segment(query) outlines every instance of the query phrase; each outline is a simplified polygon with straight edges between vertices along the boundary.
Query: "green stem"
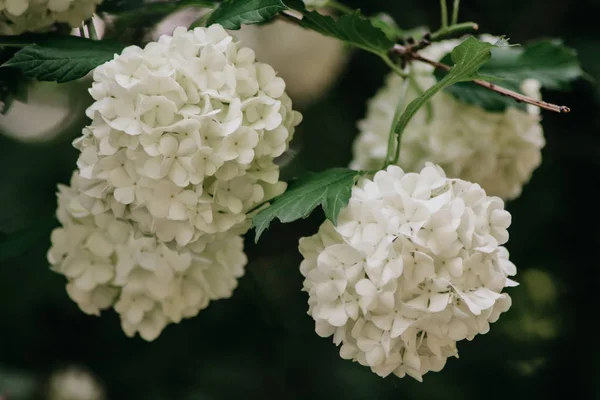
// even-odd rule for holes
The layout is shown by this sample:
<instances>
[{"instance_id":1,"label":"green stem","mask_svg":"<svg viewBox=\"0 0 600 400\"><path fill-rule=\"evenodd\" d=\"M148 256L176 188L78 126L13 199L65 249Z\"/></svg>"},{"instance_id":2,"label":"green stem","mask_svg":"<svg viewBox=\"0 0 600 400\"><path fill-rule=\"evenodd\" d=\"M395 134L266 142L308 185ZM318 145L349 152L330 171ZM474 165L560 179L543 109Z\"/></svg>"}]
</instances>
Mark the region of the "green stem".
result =
<instances>
[{"instance_id":1,"label":"green stem","mask_svg":"<svg viewBox=\"0 0 600 400\"><path fill-rule=\"evenodd\" d=\"M448 15L447 4L446 0L440 0L441 16L441 30L447 29L448 25Z\"/></svg>"},{"instance_id":2,"label":"green stem","mask_svg":"<svg viewBox=\"0 0 600 400\"><path fill-rule=\"evenodd\" d=\"M325 5L331 8L339 11L343 13L351 13L355 11L350 7L346 5L335 0L331 0Z\"/></svg>"},{"instance_id":3,"label":"green stem","mask_svg":"<svg viewBox=\"0 0 600 400\"><path fill-rule=\"evenodd\" d=\"M415 74L411 74L409 77L412 87L416 90L417 94L417 98L421 96L425 93L425 89L421 86L414 75ZM428 123L432 121L433 117L433 106L431 101L429 101L424 104L426 115L426 122Z\"/></svg>"},{"instance_id":4,"label":"green stem","mask_svg":"<svg viewBox=\"0 0 600 400\"><path fill-rule=\"evenodd\" d=\"M442 29L438 30L431 35L431 42L435 42L445 40L450 38L459 37L467 33L479 30L478 24L474 22L465 22L458 24Z\"/></svg>"},{"instance_id":5,"label":"green stem","mask_svg":"<svg viewBox=\"0 0 600 400\"><path fill-rule=\"evenodd\" d=\"M458 22L458 16L460 5L460 0L454 0L453 6L453 10L451 22L451 26L453 26L457 24Z\"/></svg>"},{"instance_id":6,"label":"green stem","mask_svg":"<svg viewBox=\"0 0 600 400\"><path fill-rule=\"evenodd\" d=\"M399 158L402 132L396 132L396 128L399 120L406 106L406 98L411 79L406 77L403 82L399 96L398 101L389 134L387 151L385 161L383 168L384 169L388 166L397 164ZM403 75L407 75L404 71Z\"/></svg>"},{"instance_id":7,"label":"green stem","mask_svg":"<svg viewBox=\"0 0 600 400\"><path fill-rule=\"evenodd\" d=\"M86 25L88 29L89 38L93 40L99 40L97 32L93 21L93 17L86 22Z\"/></svg>"}]
</instances>

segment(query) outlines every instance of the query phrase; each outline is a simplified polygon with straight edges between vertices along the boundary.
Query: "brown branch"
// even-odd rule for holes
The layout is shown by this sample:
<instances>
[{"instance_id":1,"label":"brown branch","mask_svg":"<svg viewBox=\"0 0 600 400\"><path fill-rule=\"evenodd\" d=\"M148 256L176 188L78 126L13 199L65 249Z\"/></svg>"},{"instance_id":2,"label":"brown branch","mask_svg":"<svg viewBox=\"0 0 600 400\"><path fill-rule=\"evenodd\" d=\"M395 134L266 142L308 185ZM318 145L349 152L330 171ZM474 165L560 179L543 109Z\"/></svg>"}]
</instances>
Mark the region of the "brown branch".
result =
<instances>
[{"instance_id":1,"label":"brown branch","mask_svg":"<svg viewBox=\"0 0 600 400\"><path fill-rule=\"evenodd\" d=\"M450 71L451 66L422 57L417 51L427 46L434 40L440 40L442 33L435 33L433 34L426 34L422 40L418 43L409 43L407 46L396 44L389 52L400 57L403 62L408 62L412 60L423 62L445 71ZM481 80L473 80L472 82L478 85L507 97L512 98L519 103L525 103L533 105L543 109L559 113L570 113L570 107L557 105L543 101L537 100L489 82ZM454 30L450 29L447 35L464 34L467 30L478 30L478 25L471 22L456 25ZM302 20L302 15L299 16L290 12L284 12L277 15L276 19L285 20L289 22L297 23Z\"/></svg>"},{"instance_id":2,"label":"brown branch","mask_svg":"<svg viewBox=\"0 0 600 400\"><path fill-rule=\"evenodd\" d=\"M570 108L566 106L561 106L534 99L516 92L486 81L478 80L471 81L476 84L505 96L510 97L520 103L521 102L534 105L543 109L559 113L570 113ZM411 51L407 51L406 47L398 45L394 45L393 52L399 55L405 59L423 62L445 71L450 71L451 67L448 65L425 58L417 53Z\"/></svg>"}]
</instances>

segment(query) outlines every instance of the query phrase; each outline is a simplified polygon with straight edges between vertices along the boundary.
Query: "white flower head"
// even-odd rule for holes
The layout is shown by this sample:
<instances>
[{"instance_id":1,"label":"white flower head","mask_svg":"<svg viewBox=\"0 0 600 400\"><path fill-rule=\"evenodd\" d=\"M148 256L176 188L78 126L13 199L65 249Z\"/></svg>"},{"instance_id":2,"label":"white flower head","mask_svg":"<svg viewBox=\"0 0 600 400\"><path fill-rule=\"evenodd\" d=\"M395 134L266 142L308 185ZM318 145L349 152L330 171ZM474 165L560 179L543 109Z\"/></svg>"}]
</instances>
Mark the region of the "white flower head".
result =
<instances>
[{"instance_id":1,"label":"white flower head","mask_svg":"<svg viewBox=\"0 0 600 400\"><path fill-rule=\"evenodd\" d=\"M263 166L272 167L274 159L285 151L301 118L300 114L292 109L292 102L285 92L285 84L271 66L257 62L251 49L243 47L219 25L188 31L184 28L177 28L172 36L164 35L144 48L129 46L122 54L94 70L94 82L90 92L96 101L86 112L93 122L73 144L82 152L77 163L83 178L96 181L103 188L96 193L99 199L156 235L163 241L177 240L178 245L185 245L204 235L227 231L246 221L246 212L285 189L281 184L277 193L269 189L278 182L279 171L276 166L266 174L259 173Z\"/></svg>"},{"instance_id":2,"label":"white flower head","mask_svg":"<svg viewBox=\"0 0 600 400\"><path fill-rule=\"evenodd\" d=\"M424 107L417 113L405 129L402 138L399 166L408 171L419 171L428 161L440 165L450 177L478 183L490 194L509 200L518 197L534 171L541 164L541 150L545 144L538 108L531 106L524 110L514 107L508 107L502 112L492 112L475 105L469 105L456 99L450 94L443 91L436 94L430 101L432 116L429 120L428 108ZM359 122L360 133L354 144L354 157L351 166L357 169L367 169L380 168L386 155L388 138L395 110L401 91L403 78L391 73L384 87L369 101L366 118ZM414 78L423 90L436 83L432 66L421 63L413 63ZM438 61L461 42L453 40L433 44L422 51L424 57ZM540 99L540 84L534 80L527 80L522 83L523 93L534 98ZM407 98L402 100L407 103L419 96L419 91L410 85ZM486 37L486 41L495 42L494 38Z\"/></svg>"},{"instance_id":3,"label":"white flower head","mask_svg":"<svg viewBox=\"0 0 600 400\"><path fill-rule=\"evenodd\" d=\"M199 311L207 307L210 301L230 297L237 286L237 279L243 275L247 260L243 250L243 240L237 231L204 236L183 247L177 245L175 241L164 242L149 232L140 224L119 217L102 202L86 193L94 194L95 187L75 172L70 187L60 185L58 217L63 226L54 230L51 236L52 246L48 253L48 259L54 271L67 277L67 293L86 314L99 315L102 310L113 307L120 314L123 329L127 335L132 336L137 333L145 340L151 341L157 338L166 325L197 315Z\"/></svg>"},{"instance_id":4,"label":"white flower head","mask_svg":"<svg viewBox=\"0 0 600 400\"><path fill-rule=\"evenodd\" d=\"M80 27L84 21L91 17L95 11L98 4L102 3L102 0L0 0L0 34L5 35L18 35L24 32L41 32L50 30L55 23L65 23L73 27Z\"/></svg>"},{"instance_id":5,"label":"white flower head","mask_svg":"<svg viewBox=\"0 0 600 400\"><path fill-rule=\"evenodd\" d=\"M229 31L234 37L238 38L243 46L250 48L255 52L256 59L272 66L286 83L286 93L293 99L294 103L304 106L316 100L332 86L340 75L351 54L340 41L284 21L275 20L267 24L259 25L242 25L239 30ZM162 21L154 30L151 37L156 40L163 34L172 34L175 28L179 26L188 26L211 9L187 8L170 15ZM307 6L320 8L324 6L325 0L316 1L306 1Z\"/></svg>"},{"instance_id":6,"label":"white flower head","mask_svg":"<svg viewBox=\"0 0 600 400\"><path fill-rule=\"evenodd\" d=\"M304 289L309 295L309 313L315 321L317 333L324 337L333 335L334 342L341 346L339 355L369 367L381 377L393 373L401 378L407 374L420 381L425 373L442 369L448 357L457 356L456 342L488 332L490 322L496 322L500 313L510 308L511 298L501 290L517 284L507 277L516 274L516 267L509 261L507 250L502 246L508 239L507 229L512 220L499 197L488 197L479 185L456 179L448 179L439 167L429 163L418 173L405 173L400 167L392 166L375 174L373 179L362 178L354 187L348 206L339 214L337 227L326 220L316 235L300 239L300 251L304 257L300 269L305 278Z\"/></svg>"},{"instance_id":7,"label":"white flower head","mask_svg":"<svg viewBox=\"0 0 600 400\"><path fill-rule=\"evenodd\" d=\"M55 371L49 378L46 398L49 400L101 400L105 399L104 389L98 380L87 370L80 367L71 366L69 367Z\"/></svg>"}]
</instances>

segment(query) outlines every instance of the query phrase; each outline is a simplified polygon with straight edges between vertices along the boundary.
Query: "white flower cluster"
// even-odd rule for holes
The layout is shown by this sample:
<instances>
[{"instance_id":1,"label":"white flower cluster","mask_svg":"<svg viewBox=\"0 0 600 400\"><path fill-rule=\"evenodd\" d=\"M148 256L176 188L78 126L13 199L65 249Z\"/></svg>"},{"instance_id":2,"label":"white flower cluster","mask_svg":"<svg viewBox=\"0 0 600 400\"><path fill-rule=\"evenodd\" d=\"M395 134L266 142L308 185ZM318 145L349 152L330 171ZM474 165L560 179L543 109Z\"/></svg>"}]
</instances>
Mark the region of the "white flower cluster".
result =
<instances>
[{"instance_id":1,"label":"white flower cluster","mask_svg":"<svg viewBox=\"0 0 600 400\"><path fill-rule=\"evenodd\" d=\"M116 217L111 211L99 212L105 208L102 201L85 192L97 183L81 178L76 171L71 181L71 187L59 185L59 206L57 214L62 226L54 230L51 237L52 247L48 253L48 258L54 271L67 276L67 293L86 314L99 315L101 310L113 307L120 314L123 330L132 337L137 331L143 339L150 341L156 339L167 324L194 316L208 305L209 301L230 297L237 284L237 279L243 275L246 257L243 251L243 239L235 232L204 236L191 245L179 247L172 243L162 242L152 235L142 230L139 225Z\"/></svg>"},{"instance_id":2,"label":"white flower cluster","mask_svg":"<svg viewBox=\"0 0 600 400\"><path fill-rule=\"evenodd\" d=\"M251 48L255 51L257 60L271 65L286 82L286 92L293 100L296 105L305 106L316 100L331 87L341 74L344 67L349 58L350 53L341 41L301 27L285 21L276 20L267 24L261 25L242 25L240 29L229 33L239 39L244 46ZM188 26L211 9L186 8L168 16L156 26L151 36L153 40L164 34L171 34L177 26Z\"/></svg>"},{"instance_id":3,"label":"white flower cluster","mask_svg":"<svg viewBox=\"0 0 600 400\"><path fill-rule=\"evenodd\" d=\"M399 166L408 171L418 171L429 161L441 166L449 176L479 183L489 195L495 195L507 200L519 197L524 184L528 182L533 172L541 163L541 150L545 144L538 107L529 106L526 111L510 106L503 112L491 112L477 106L465 104L442 90L429 101L433 117L429 119L427 106L422 108L413 118L403 133ZM386 155L388 138L396 106L400 96L403 79L394 73L387 78L385 86L369 101L366 118L359 122L360 133L354 144L354 157L351 167L357 169L367 169L380 168ZM423 89L427 89L436 82L431 65L415 62L412 67L416 82ZM438 61L461 42L447 41L433 44L421 52L424 57ZM523 93L534 98L540 99L540 84L534 80L525 80L522 85ZM419 95L419 91L412 84L404 101L407 104Z\"/></svg>"},{"instance_id":4,"label":"white flower cluster","mask_svg":"<svg viewBox=\"0 0 600 400\"><path fill-rule=\"evenodd\" d=\"M87 19L91 17L102 0L0 0L0 35L18 35L24 32L35 32L48 30L56 23L64 23L68 24L72 27L79 27Z\"/></svg>"},{"instance_id":5,"label":"white flower cluster","mask_svg":"<svg viewBox=\"0 0 600 400\"><path fill-rule=\"evenodd\" d=\"M286 184L279 181L279 169L273 160L285 151L302 116L291 109L291 101L284 91L285 85L270 66L255 62L252 50L240 47L220 25L207 28L176 29L173 36L163 36L143 49L133 46L126 48L120 56L96 69L91 93L96 102L86 110L92 122L74 144L81 152L70 188L62 187L59 217L64 227L54 231L49 258L55 270L69 278L68 292L84 312L94 314L113 305L121 315L123 328L129 336L137 332L148 341L156 338L166 324L197 314L210 300L229 297L246 262L241 236L250 227L247 212L285 190Z\"/></svg>"},{"instance_id":6,"label":"white flower cluster","mask_svg":"<svg viewBox=\"0 0 600 400\"><path fill-rule=\"evenodd\" d=\"M362 178L353 189L348 206L340 213L337 226L326 220L315 236L300 239L300 251L304 258L300 268L305 280L303 289L309 293L309 312L315 320L317 333L324 337L332 335L335 343L341 344L340 355L369 367L380 376L395 375L402 377L408 374L421 382L423 374L443 368L448 357L457 355L456 342L488 332L490 324L512 305L510 297L502 291L504 287L517 285L507 277L517 273L503 244L507 241L511 216L503 207L503 201L496 197L489 197L479 185L456 179L448 179L440 168L429 163L418 173L405 173L398 166L391 166L375 175L373 180Z\"/></svg>"},{"instance_id":7,"label":"white flower cluster","mask_svg":"<svg viewBox=\"0 0 600 400\"><path fill-rule=\"evenodd\" d=\"M104 388L92 374L85 369L75 366L68 366L70 367L58 370L51 375L48 382L46 397L49 400L101 400L105 399Z\"/></svg>"},{"instance_id":8,"label":"white flower cluster","mask_svg":"<svg viewBox=\"0 0 600 400\"><path fill-rule=\"evenodd\" d=\"M278 181L279 169L273 160L286 150L302 115L292 110L291 100L285 93L285 83L269 65L256 62L252 49L241 47L219 24L197 29L188 32L184 27L176 29L173 36L164 35L156 42L149 43L144 49L134 46L127 47L121 55L94 70L94 82L90 92L96 102L86 111L92 122L75 144L82 152L77 163L82 177L97 181L96 196L103 198L116 215L122 218L124 214L163 241L177 240L178 245L186 245L202 235L228 231L237 224L245 223L247 211L285 190L285 183Z\"/></svg>"}]
</instances>

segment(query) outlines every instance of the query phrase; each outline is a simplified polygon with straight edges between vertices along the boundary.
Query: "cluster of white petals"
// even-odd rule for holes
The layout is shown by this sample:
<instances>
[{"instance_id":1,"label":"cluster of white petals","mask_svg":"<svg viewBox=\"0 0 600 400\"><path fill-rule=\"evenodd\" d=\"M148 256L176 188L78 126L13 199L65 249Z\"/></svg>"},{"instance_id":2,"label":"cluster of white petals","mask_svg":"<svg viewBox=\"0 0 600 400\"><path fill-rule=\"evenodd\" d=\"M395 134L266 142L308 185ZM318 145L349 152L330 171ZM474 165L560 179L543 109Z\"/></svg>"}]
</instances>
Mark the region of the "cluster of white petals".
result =
<instances>
[{"instance_id":1,"label":"cluster of white petals","mask_svg":"<svg viewBox=\"0 0 600 400\"><path fill-rule=\"evenodd\" d=\"M341 75L350 53L341 41L281 20L275 20L267 24L261 25L242 25L240 29L230 32L233 36L237 37L244 46L252 48L255 52L257 60L271 65L286 82L286 92L293 100L296 105L305 106L315 101L329 89ZM187 8L170 15L158 24L151 35L154 40L164 34L171 34L177 26L188 26L211 9Z\"/></svg>"},{"instance_id":2,"label":"cluster of white petals","mask_svg":"<svg viewBox=\"0 0 600 400\"><path fill-rule=\"evenodd\" d=\"M110 211L97 212L105 208L101 200L86 194L86 189L95 183L81 177L75 171L70 186L59 185L59 206L57 215L62 227L55 229L51 235L52 246L48 253L48 258L54 271L64 275L68 279L67 292L85 314L99 315L102 310L112 307L120 314L123 329L127 335L132 336L137 332L147 341L156 339L167 324L197 315L212 300L230 297L237 284L237 279L243 275L246 257L243 251L243 238L234 232L205 236L190 245L179 247L172 243L162 242L130 221L118 218Z\"/></svg>"},{"instance_id":3,"label":"cluster of white petals","mask_svg":"<svg viewBox=\"0 0 600 400\"><path fill-rule=\"evenodd\" d=\"M406 173L395 165L376 173L373 180L362 178L353 189L348 206L340 213L337 226L326 220L315 236L300 239L300 251L304 258L300 268L305 279L303 288L309 295L309 313L316 320L316 332L322 337L333 336L334 342L341 346L339 355L369 367L381 377L393 373L401 378L407 374L420 381L425 373L442 369L448 357L458 355L456 342L488 332L490 324L512 305L510 297L502 291L504 287L517 285L507 277L516 274L516 267L509 261L507 249L501 245L507 241L511 217L500 198L487 196L480 185L457 179L448 179L439 167L429 163L418 173Z\"/></svg>"},{"instance_id":4,"label":"cluster of white petals","mask_svg":"<svg viewBox=\"0 0 600 400\"><path fill-rule=\"evenodd\" d=\"M49 30L56 23L64 23L74 27L80 27L84 21L91 17L95 11L98 4L102 3L102 0L0 0L0 35L18 35L24 32L37 32Z\"/></svg>"},{"instance_id":5,"label":"cluster of white petals","mask_svg":"<svg viewBox=\"0 0 600 400\"><path fill-rule=\"evenodd\" d=\"M270 66L255 61L253 51L242 47L219 25L189 31L179 28L142 49L133 45L95 70L91 94L95 101L86 111L92 122L73 143L81 152L77 162L78 168L69 187L61 187L58 215L63 227L54 231L48 256L54 270L68 277L68 293L84 312L94 314L112 306L121 315L123 329L129 336L138 332L145 340L154 340L166 324L196 315L211 300L230 297L246 262L241 235L249 229L248 212L285 190L287 184L279 181L279 168L273 161L286 150L301 116L291 108L291 99L284 93L285 85Z\"/></svg>"},{"instance_id":6,"label":"cluster of white petals","mask_svg":"<svg viewBox=\"0 0 600 400\"><path fill-rule=\"evenodd\" d=\"M81 177L98 182L87 194L103 199L118 217L128 212L127 216L164 241L176 240L179 245L186 245L203 235L228 231L236 225L245 223L246 212L285 190L286 184L279 181L279 169L273 160L284 153L301 118L285 92L285 83L269 65L256 62L253 50L241 46L219 24L206 28L197 28L193 31L177 28L172 36L163 35L158 41L149 43L144 49L134 46L127 47L121 55L94 70L94 82L90 92L96 102L86 111L92 122L75 144L81 152L78 162Z\"/></svg>"},{"instance_id":7,"label":"cluster of white petals","mask_svg":"<svg viewBox=\"0 0 600 400\"><path fill-rule=\"evenodd\" d=\"M478 183L490 194L507 200L519 197L524 184L528 182L533 172L541 164L541 150L545 144L538 107L529 106L526 111L510 106L502 112L490 112L478 106L466 104L443 91L435 95L428 106L422 108L413 118L403 133L399 166L408 171L419 171L428 161L440 165L450 177ZM389 134L395 111L403 87L403 79L394 73L386 78L386 83L369 102L366 118L359 122L360 133L354 144L354 158L350 167L358 169L376 169L382 166L386 153ZM416 82L423 90L436 83L432 67L424 63L413 62L412 67ZM461 42L454 40L433 44L420 52L426 58L438 61ZM540 86L538 81L528 79L522 83L523 94L540 100ZM407 96L403 101L407 104L422 92L410 84ZM429 119L428 108L433 113ZM493 41L492 37L483 40Z\"/></svg>"}]
</instances>

